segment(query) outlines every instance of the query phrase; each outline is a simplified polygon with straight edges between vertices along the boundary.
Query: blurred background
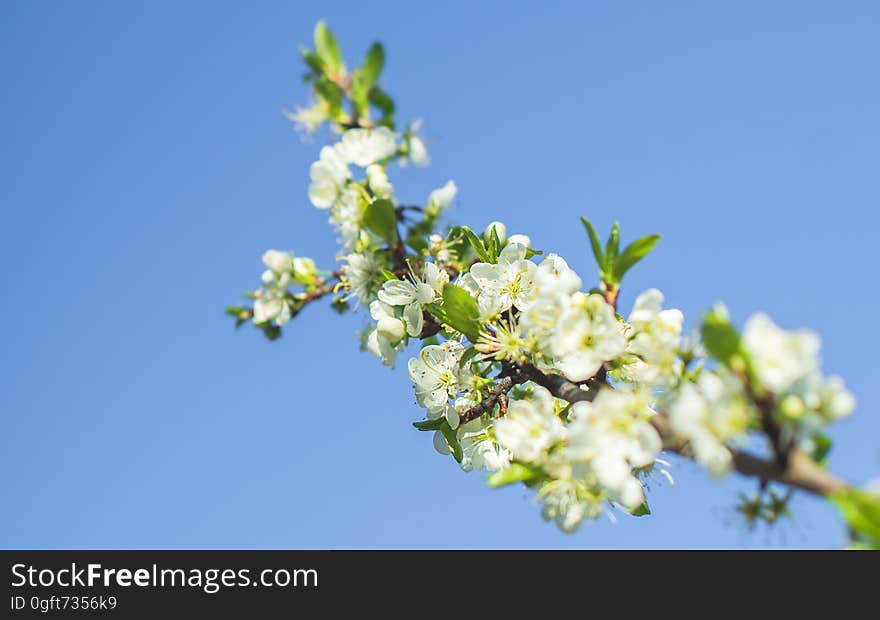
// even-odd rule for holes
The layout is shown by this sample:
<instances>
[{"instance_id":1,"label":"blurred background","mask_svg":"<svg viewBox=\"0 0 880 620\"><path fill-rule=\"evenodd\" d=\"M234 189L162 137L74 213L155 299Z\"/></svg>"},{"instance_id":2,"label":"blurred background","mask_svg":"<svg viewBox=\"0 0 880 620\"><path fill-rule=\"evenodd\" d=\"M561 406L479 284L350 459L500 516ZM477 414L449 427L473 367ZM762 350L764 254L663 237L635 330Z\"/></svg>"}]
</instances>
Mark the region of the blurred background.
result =
<instances>
[{"instance_id":1,"label":"blurred background","mask_svg":"<svg viewBox=\"0 0 880 620\"><path fill-rule=\"evenodd\" d=\"M633 3L145 2L55 2L4 2L0 10L0 68L5 94L0 102L0 261L2 357L0 361L0 546L48 548L184 548L561 547L566 548L839 547L846 534L831 506L798 495L793 519L751 532L735 511L738 492L753 493L756 483L731 476L718 484L687 462L674 460L675 485L651 490L652 516L597 522L568 537L542 521L530 493L520 488L488 490L481 475L467 475L432 450L431 436L409 426L419 416L403 361L391 371L357 347L364 314L340 317L325 307L307 309L274 344L249 327L236 333L223 308L257 285L265 248L289 249L332 266L335 234L307 200L308 169L322 142L303 142L281 112L308 101L297 46L309 43L315 21L326 17L352 64L376 38L387 46L382 85L397 99L399 123L422 117L433 164L427 169L391 170L400 199L417 203L451 177L461 190L447 220L481 229L493 218L505 221L510 233L529 233L536 248L559 252L585 277L594 269L579 215L587 214L602 231L619 219L625 241L656 231L664 235L653 255L626 277L620 306L627 314L638 291L657 285L693 325L714 302L724 300L738 322L762 308L785 328L810 327L822 334L825 370L843 375L860 402L856 415L832 427L832 469L857 484L880 474L876 244L880 201L880 6L872 2Z\"/></svg>"}]
</instances>

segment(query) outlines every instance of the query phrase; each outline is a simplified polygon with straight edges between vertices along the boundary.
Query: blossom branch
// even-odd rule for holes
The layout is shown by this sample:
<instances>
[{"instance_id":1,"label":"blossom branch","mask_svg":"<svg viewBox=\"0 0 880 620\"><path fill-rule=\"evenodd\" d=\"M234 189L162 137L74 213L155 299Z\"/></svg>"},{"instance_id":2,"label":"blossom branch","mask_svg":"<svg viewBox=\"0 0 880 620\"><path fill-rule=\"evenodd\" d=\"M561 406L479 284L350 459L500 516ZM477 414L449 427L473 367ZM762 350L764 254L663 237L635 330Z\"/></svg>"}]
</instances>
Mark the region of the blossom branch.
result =
<instances>
[{"instance_id":1,"label":"blossom branch","mask_svg":"<svg viewBox=\"0 0 880 620\"><path fill-rule=\"evenodd\" d=\"M776 459L763 459L743 451L731 450L734 469L740 474L757 478L763 482L777 482L823 496L848 488L847 484L823 469L807 455L800 451L790 449L785 464ZM567 380L561 375L544 373L533 366L524 366L521 371L532 381L546 388L555 396L572 403L593 400L598 390L585 390L583 386ZM660 412L652 418L651 423L660 435L665 449L691 459L687 444L680 441L673 432L667 414Z\"/></svg>"}]
</instances>

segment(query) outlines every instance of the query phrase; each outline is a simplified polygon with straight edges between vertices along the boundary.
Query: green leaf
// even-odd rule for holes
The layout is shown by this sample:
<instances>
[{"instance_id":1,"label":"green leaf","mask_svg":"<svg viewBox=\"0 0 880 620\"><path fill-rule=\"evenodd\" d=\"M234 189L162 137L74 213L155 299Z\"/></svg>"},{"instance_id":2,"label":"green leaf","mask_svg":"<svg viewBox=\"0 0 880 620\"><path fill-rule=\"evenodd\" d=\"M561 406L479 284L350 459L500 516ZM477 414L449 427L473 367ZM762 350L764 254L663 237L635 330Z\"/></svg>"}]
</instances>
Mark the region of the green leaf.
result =
<instances>
[{"instance_id":1,"label":"green leaf","mask_svg":"<svg viewBox=\"0 0 880 620\"><path fill-rule=\"evenodd\" d=\"M642 516L650 515L651 513L648 503L645 500L642 504L630 512L630 514L637 517Z\"/></svg>"},{"instance_id":2,"label":"green leaf","mask_svg":"<svg viewBox=\"0 0 880 620\"><path fill-rule=\"evenodd\" d=\"M238 307L228 307L225 309L225 313L235 318L235 327L238 328L243 324L247 322L252 315L251 309L246 307L236 306Z\"/></svg>"},{"instance_id":3,"label":"green leaf","mask_svg":"<svg viewBox=\"0 0 880 620\"><path fill-rule=\"evenodd\" d=\"M605 246L605 258L604 269L605 277L614 277L614 265L619 252L619 225L616 221L613 225ZM617 282L613 280L612 284Z\"/></svg>"},{"instance_id":4,"label":"green leaf","mask_svg":"<svg viewBox=\"0 0 880 620\"><path fill-rule=\"evenodd\" d=\"M339 73L342 68L342 60L339 48L336 39L328 28L322 19L316 25L314 32L314 42L316 51L330 72Z\"/></svg>"},{"instance_id":5,"label":"green leaf","mask_svg":"<svg viewBox=\"0 0 880 620\"><path fill-rule=\"evenodd\" d=\"M466 336L473 342L477 340L482 326L479 320L479 311L476 300L464 289L448 282L443 288L443 304L442 309L446 319L441 319L452 327Z\"/></svg>"},{"instance_id":6,"label":"green leaf","mask_svg":"<svg viewBox=\"0 0 880 620\"><path fill-rule=\"evenodd\" d=\"M537 250L535 250L531 248L526 248L525 259L529 259L537 255L543 255L543 251Z\"/></svg>"},{"instance_id":7,"label":"green leaf","mask_svg":"<svg viewBox=\"0 0 880 620\"><path fill-rule=\"evenodd\" d=\"M604 254L597 234L594 228L587 218L582 216L581 220L589 236L593 254L598 265L602 269L605 263Z\"/></svg>"},{"instance_id":8,"label":"green leaf","mask_svg":"<svg viewBox=\"0 0 880 620\"><path fill-rule=\"evenodd\" d=\"M541 476L542 472L540 469L527 464L517 462L513 462L506 468L495 472L487 477L487 483L489 487L496 488L519 482L525 482L533 480Z\"/></svg>"},{"instance_id":9,"label":"green leaf","mask_svg":"<svg viewBox=\"0 0 880 620\"><path fill-rule=\"evenodd\" d=\"M395 105L393 99L378 87L374 85L370 90L368 96L370 103L375 106L386 116L393 116L395 109Z\"/></svg>"},{"instance_id":10,"label":"green leaf","mask_svg":"<svg viewBox=\"0 0 880 620\"><path fill-rule=\"evenodd\" d=\"M661 236L656 234L641 238L629 244L615 260L613 268L613 274L617 282L621 281L625 273L650 252L655 247Z\"/></svg>"},{"instance_id":11,"label":"green leaf","mask_svg":"<svg viewBox=\"0 0 880 620\"><path fill-rule=\"evenodd\" d=\"M440 430L445 420L443 417L433 420L429 420L417 421L412 423L413 426L420 431L433 431Z\"/></svg>"},{"instance_id":12,"label":"green leaf","mask_svg":"<svg viewBox=\"0 0 880 620\"><path fill-rule=\"evenodd\" d=\"M380 42L374 42L368 51L361 69L361 74L364 82L368 90L377 80L384 66L384 49Z\"/></svg>"},{"instance_id":13,"label":"green leaf","mask_svg":"<svg viewBox=\"0 0 880 620\"><path fill-rule=\"evenodd\" d=\"M451 428L446 420L442 418L442 425L438 430L442 433L451 451L453 456L458 463L461 463L463 456L463 452L457 437L456 431Z\"/></svg>"},{"instance_id":14,"label":"green leaf","mask_svg":"<svg viewBox=\"0 0 880 620\"><path fill-rule=\"evenodd\" d=\"M826 435L821 434L814 438L815 445L812 457L819 465L824 467L827 463L827 459L832 446L832 440Z\"/></svg>"},{"instance_id":15,"label":"green leaf","mask_svg":"<svg viewBox=\"0 0 880 620\"><path fill-rule=\"evenodd\" d=\"M870 549L880 549L880 496L855 489L848 489L831 494L828 498L835 504L842 513L857 543Z\"/></svg>"},{"instance_id":16,"label":"green leaf","mask_svg":"<svg viewBox=\"0 0 880 620\"><path fill-rule=\"evenodd\" d=\"M265 336L269 341L274 341L280 338L282 334L280 327L267 322L257 326L263 330Z\"/></svg>"},{"instance_id":17,"label":"green leaf","mask_svg":"<svg viewBox=\"0 0 880 620\"><path fill-rule=\"evenodd\" d=\"M489 255L482 239L467 226L462 226L460 229L481 262L490 262Z\"/></svg>"},{"instance_id":18,"label":"green leaf","mask_svg":"<svg viewBox=\"0 0 880 620\"><path fill-rule=\"evenodd\" d=\"M352 102L357 115L361 119L366 119L369 115L369 109L368 96L369 86L367 85L363 75L359 70L353 74L350 89Z\"/></svg>"},{"instance_id":19,"label":"green leaf","mask_svg":"<svg viewBox=\"0 0 880 620\"><path fill-rule=\"evenodd\" d=\"M705 316L701 329L701 337L704 345L709 354L726 366L730 366L734 357L741 353L740 336L735 327L731 324L723 307L716 307Z\"/></svg>"},{"instance_id":20,"label":"green leaf","mask_svg":"<svg viewBox=\"0 0 880 620\"><path fill-rule=\"evenodd\" d=\"M392 245L397 242L397 219L394 207L390 200L384 199L377 199L368 205L363 215L363 223L367 228Z\"/></svg>"},{"instance_id":21,"label":"green leaf","mask_svg":"<svg viewBox=\"0 0 880 620\"><path fill-rule=\"evenodd\" d=\"M321 76L316 82L314 87L317 94L320 98L327 102L329 109L329 114L331 118L337 119L342 110L342 91L340 87L325 76Z\"/></svg>"},{"instance_id":22,"label":"green leaf","mask_svg":"<svg viewBox=\"0 0 880 620\"><path fill-rule=\"evenodd\" d=\"M340 314L342 314L346 312L350 309L350 305L346 299L342 297L336 297L331 301L331 306L334 311Z\"/></svg>"},{"instance_id":23,"label":"green leaf","mask_svg":"<svg viewBox=\"0 0 880 620\"><path fill-rule=\"evenodd\" d=\"M443 308L441 304L435 303L424 304L424 309L431 313L434 316L442 323L450 325L447 314Z\"/></svg>"},{"instance_id":24,"label":"green leaf","mask_svg":"<svg viewBox=\"0 0 880 620\"><path fill-rule=\"evenodd\" d=\"M496 263L503 247L497 232L497 228L493 226L491 229L489 237L488 252L490 260L489 262Z\"/></svg>"},{"instance_id":25,"label":"green leaf","mask_svg":"<svg viewBox=\"0 0 880 620\"><path fill-rule=\"evenodd\" d=\"M316 53L304 47L300 47L300 52L307 67L313 72L318 75L323 74L325 69L323 61Z\"/></svg>"}]
</instances>

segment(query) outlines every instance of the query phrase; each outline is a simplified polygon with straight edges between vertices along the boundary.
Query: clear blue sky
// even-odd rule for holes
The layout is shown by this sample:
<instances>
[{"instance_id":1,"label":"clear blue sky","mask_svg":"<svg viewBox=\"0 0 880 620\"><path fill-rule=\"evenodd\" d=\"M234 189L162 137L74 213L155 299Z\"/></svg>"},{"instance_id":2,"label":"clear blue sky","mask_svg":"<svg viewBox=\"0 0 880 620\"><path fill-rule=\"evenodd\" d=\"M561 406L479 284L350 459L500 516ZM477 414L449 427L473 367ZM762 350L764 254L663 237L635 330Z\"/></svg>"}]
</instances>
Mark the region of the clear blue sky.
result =
<instances>
[{"instance_id":1,"label":"clear blue sky","mask_svg":"<svg viewBox=\"0 0 880 620\"><path fill-rule=\"evenodd\" d=\"M860 402L855 416L835 426L832 468L857 483L880 474L876 242L880 220L880 8L874 2L626 3L435 3L5 2L0 10L0 59L4 95L0 104L0 273L2 277L0 396L2 417L0 547L255 547L835 547L844 533L832 509L807 497L795 501L796 519L776 529L749 533L733 511L737 492L754 488L735 477L717 484L686 463L675 461L676 486L652 491L652 517L594 524L569 537L544 522L521 489L487 490L480 475L464 475L409 424L419 416L403 366L390 372L356 347L363 316L338 317L326 308L309 308L278 343L268 343L253 329L235 333L222 308L258 282L262 251L282 247L332 265L334 235L307 199L307 169L320 144L303 144L280 112L306 98L296 46L309 40L314 21L325 16L350 57L358 58L375 37L385 41L388 59L383 83L397 98L401 119L424 117L434 165L395 174L401 199L418 200L451 177L461 188L452 219L478 227L497 217L589 275L593 267L578 216L586 213L603 229L620 219L625 239L657 231L665 235L652 259L632 272L622 297L625 310L643 287L658 286L694 322L714 301L725 300L738 320L761 308L786 327L809 326L823 334L825 369L843 375Z\"/></svg>"}]
</instances>

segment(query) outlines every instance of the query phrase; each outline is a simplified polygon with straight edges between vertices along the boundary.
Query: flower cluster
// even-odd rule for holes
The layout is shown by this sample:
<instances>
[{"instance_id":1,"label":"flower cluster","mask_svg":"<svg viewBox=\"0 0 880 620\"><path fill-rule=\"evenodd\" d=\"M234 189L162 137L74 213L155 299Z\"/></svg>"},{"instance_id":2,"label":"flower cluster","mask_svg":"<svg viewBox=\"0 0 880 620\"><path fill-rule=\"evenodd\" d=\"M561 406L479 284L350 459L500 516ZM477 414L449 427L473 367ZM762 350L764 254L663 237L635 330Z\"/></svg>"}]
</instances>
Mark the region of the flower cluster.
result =
<instances>
[{"instance_id":1,"label":"flower cluster","mask_svg":"<svg viewBox=\"0 0 880 620\"><path fill-rule=\"evenodd\" d=\"M694 340L683 339L684 317L680 310L665 308L662 292L651 288L637 296L628 317L617 313L623 275L651 251L660 237L652 234L621 248L617 223L603 245L590 222L582 218L600 274L595 287L584 291L584 281L560 255L535 250L528 235L509 235L503 222L491 222L480 236L465 226L442 227L440 219L459 191L451 180L430 193L424 206L399 203L389 176L390 163L424 165L430 160L416 122L402 132L394 131L394 103L376 82L385 58L380 46L372 46L362 67L348 71L328 30L319 23L315 51L303 51L317 102L290 116L310 133L329 121L338 139L322 149L310 170L309 198L316 208L326 211L339 236L341 268L330 274L318 271L312 260L273 250L266 252L261 289L250 294L254 308L230 308L238 324L251 319L272 338L306 304L336 291L335 309L365 308L371 319L360 333L361 347L391 366L411 346L407 369L425 419L414 424L419 430L432 431L435 450L453 457L464 471L488 471L490 486L521 482L534 491L543 516L568 532L612 509L635 515L649 514L645 486L656 472L671 480L661 455L667 449L693 459L717 477L734 467L734 453L757 436L766 437L772 462L783 462L796 450L820 461L829 444L824 427L853 411L856 402L839 378L820 373L819 338L809 331L784 331L763 314L754 315L738 331L722 307L707 314Z\"/></svg>"}]
</instances>

